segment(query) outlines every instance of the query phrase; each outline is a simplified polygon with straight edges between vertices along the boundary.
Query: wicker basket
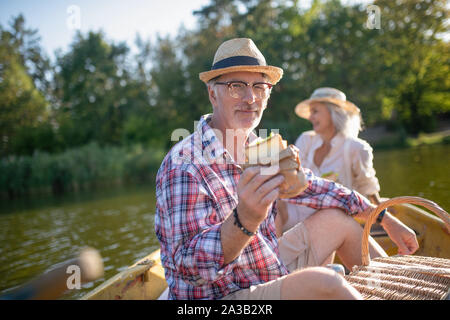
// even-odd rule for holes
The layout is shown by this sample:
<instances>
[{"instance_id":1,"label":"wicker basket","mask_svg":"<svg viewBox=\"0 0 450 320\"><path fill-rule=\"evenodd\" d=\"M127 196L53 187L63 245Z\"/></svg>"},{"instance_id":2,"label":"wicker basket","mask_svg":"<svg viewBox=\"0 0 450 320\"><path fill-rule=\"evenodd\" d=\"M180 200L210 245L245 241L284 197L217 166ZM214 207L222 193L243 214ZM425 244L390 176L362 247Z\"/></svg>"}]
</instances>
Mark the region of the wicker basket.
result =
<instances>
[{"instance_id":1,"label":"wicker basket","mask_svg":"<svg viewBox=\"0 0 450 320\"><path fill-rule=\"evenodd\" d=\"M407 203L420 205L430 210L438 215L445 223L448 230L450 231L450 215L433 202L417 197L397 197L386 201L379 205L370 215L364 229L362 243L362 266L355 266L350 274L345 276L346 280L360 292L364 299L403 300L430 300L449 299L450 279L450 259L405 255L401 256L399 255L388 257L380 257L370 260L369 251L369 239L370 229L376 218L383 209L396 204Z\"/></svg>"}]
</instances>

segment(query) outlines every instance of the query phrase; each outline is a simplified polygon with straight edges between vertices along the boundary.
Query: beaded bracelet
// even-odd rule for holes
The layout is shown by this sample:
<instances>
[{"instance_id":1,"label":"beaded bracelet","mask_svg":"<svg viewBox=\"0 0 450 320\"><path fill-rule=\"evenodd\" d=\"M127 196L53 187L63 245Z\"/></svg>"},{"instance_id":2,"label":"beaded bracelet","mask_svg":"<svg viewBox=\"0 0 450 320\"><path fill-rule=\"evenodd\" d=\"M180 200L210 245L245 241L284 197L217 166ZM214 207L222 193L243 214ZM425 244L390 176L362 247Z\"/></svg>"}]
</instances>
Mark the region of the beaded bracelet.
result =
<instances>
[{"instance_id":1,"label":"beaded bracelet","mask_svg":"<svg viewBox=\"0 0 450 320\"><path fill-rule=\"evenodd\" d=\"M250 237L256 234L259 231L252 232L246 229L241 223L238 217L237 211L236 207L233 211L234 217L235 218L234 225L238 225L236 226L245 234Z\"/></svg>"},{"instance_id":2,"label":"beaded bracelet","mask_svg":"<svg viewBox=\"0 0 450 320\"><path fill-rule=\"evenodd\" d=\"M385 214L387 209L385 209L381 211L378 216L376 220L376 221L379 225L381 223L383 218Z\"/></svg>"}]
</instances>

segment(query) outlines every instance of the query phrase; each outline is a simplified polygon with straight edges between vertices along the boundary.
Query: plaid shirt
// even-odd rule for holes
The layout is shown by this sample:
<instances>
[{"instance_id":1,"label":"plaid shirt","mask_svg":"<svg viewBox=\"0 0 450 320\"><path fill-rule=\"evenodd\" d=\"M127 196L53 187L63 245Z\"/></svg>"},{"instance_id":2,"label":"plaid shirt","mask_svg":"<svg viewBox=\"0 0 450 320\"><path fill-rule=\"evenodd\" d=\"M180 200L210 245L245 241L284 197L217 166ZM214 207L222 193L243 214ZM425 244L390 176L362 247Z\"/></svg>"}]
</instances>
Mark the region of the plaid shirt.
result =
<instances>
[{"instance_id":1,"label":"plaid shirt","mask_svg":"<svg viewBox=\"0 0 450 320\"><path fill-rule=\"evenodd\" d=\"M279 278L289 273L279 256L274 220L276 215L276 206L272 205L268 216L260 225L258 231L249 244L235 260L225 266L220 236L221 224L237 205L237 186L242 170L240 166L236 165L229 153L218 140L214 132L208 124L211 115L205 115L200 120L195 132L174 146L164 159L156 177L156 203L155 230L161 246L161 258L169 288L169 299L219 299L238 290ZM339 208L350 214L361 212L368 207L368 200L356 192L347 189L330 181L315 177L310 170L303 168L309 183L308 188L298 196L288 201L319 209L324 208Z\"/></svg>"}]
</instances>

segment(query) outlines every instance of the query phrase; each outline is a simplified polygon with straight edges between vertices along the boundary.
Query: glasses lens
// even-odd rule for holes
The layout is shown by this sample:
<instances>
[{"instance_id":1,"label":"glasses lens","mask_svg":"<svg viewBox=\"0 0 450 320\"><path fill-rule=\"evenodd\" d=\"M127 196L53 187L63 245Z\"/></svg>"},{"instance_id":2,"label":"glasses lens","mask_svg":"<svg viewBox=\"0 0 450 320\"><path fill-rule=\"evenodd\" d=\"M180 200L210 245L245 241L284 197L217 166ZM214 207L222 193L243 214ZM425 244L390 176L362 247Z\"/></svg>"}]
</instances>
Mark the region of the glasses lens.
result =
<instances>
[{"instance_id":1,"label":"glasses lens","mask_svg":"<svg viewBox=\"0 0 450 320\"><path fill-rule=\"evenodd\" d=\"M247 88L247 84L240 82L231 82L229 85L230 94L232 97L241 99L245 97ZM267 98L270 92L270 85L266 83L257 83L252 86L254 95L255 95L256 99L263 99Z\"/></svg>"},{"instance_id":2,"label":"glasses lens","mask_svg":"<svg viewBox=\"0 0 450 320\"><path fill-rule=\"evenodd\" d=\"M253 85L253 90L255 94L256 97L260 99L263 99L267 97L270 91L269 85L265 83L258 83Z\"/></svg>"},{"instance_id":3,"label":"glasses lens","mask_svg":"<svg viewBox=\"0 0 450 320\"><path fill-rule=\"evenodd\" d=\"M242 98L245 96L246 86L244 83L238 82L231 82L229 85L230 95L235 98Z\"/></svg>"}]
</instances>

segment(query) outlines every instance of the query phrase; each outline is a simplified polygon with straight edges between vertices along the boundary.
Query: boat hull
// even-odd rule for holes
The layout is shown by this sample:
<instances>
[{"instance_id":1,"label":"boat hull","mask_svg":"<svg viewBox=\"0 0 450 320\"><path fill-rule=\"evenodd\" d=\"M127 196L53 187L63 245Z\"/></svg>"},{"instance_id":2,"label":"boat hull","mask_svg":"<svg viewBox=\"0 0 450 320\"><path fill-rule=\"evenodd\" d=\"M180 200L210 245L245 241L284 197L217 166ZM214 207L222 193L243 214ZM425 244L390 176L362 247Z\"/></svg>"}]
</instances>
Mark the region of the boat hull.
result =
<instances>
[{"instance_id":1,"label":"boat hull","mask_svg":"<svg viewBox=\"0 0 450 320\"><path fill-rule=\"evenodd\" d=\"M81 298L81 300L156 300L167 287L167 285L164 274L164 270L161 264L160 255L160 250L157 250L152 253L128 268L102 284Z\"/></svg>"}]
</instances>

